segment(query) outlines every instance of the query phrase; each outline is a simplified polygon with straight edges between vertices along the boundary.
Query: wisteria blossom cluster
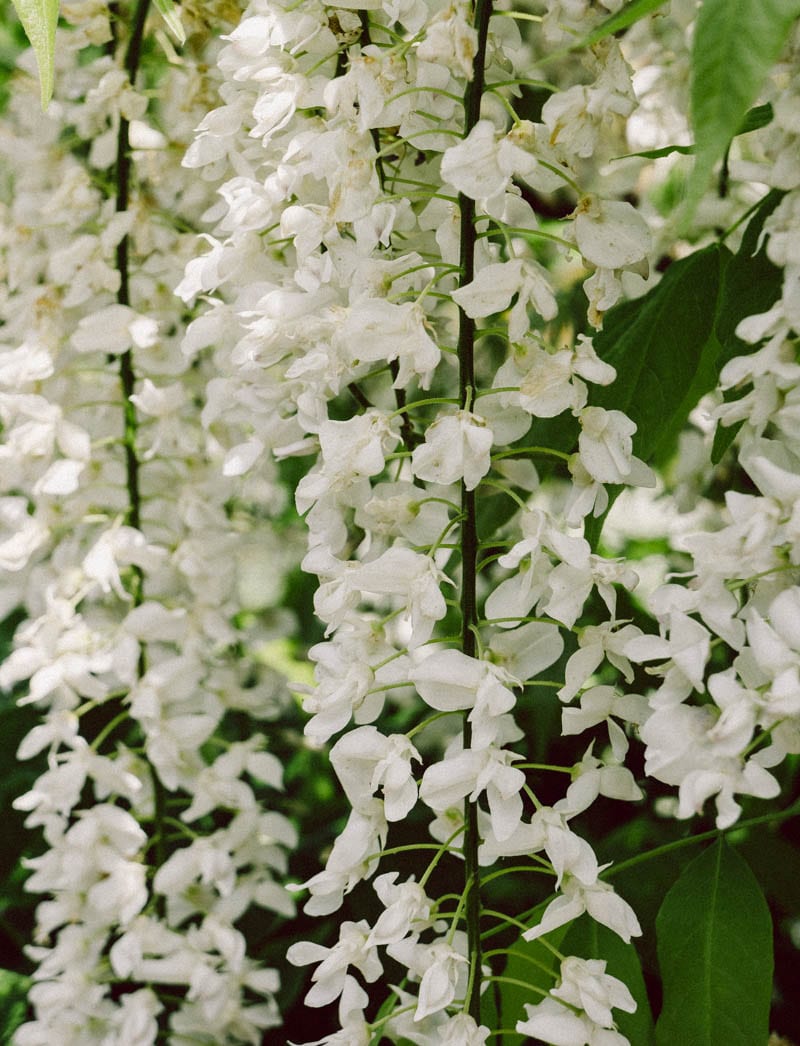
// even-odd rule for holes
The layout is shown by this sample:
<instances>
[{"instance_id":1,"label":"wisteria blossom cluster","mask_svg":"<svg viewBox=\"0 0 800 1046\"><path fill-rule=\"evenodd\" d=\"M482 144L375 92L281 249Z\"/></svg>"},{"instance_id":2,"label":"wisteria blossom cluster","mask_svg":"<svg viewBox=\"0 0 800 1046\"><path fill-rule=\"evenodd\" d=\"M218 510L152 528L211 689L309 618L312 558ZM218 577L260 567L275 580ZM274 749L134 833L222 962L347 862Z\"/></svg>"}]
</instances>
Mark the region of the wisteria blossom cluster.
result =
<instances>
[{"instance_id":1,"label":"wisteria blossom cluster","mask_svg":"<svg viewBox=\"0 0 800 1046\"><path fill-rule=\"evenodd\" d=\"M653 473L633 453L635 426L623 412L595 405L589 388L613 383L614 369L597 357L590 339L549 326L559 313L552 273L540 261L548 240L583 265L592 324L648 274L655 243L645 218L586 163L598 149L624 151L624 121L638 110L631 68L613 38L586 52L586 83L555 89L533 122L514 109L541 52L603 19L585 5L549 4L535 42L503 8L375 4L333 10L319 5L252 5L220 55L223 104L206 117L184 163L222 182L223 207L208 252L190 266L178 292L188 301L212 292L212 306L190 327L190 345L217 344L210 431L229 441L227 475L260 469L265 456L317 456L295 494L310 535L304 568L320 577L314 605L328 639L311 650L318 682L305 701L310 739L333 743L330 760L353 811L323 870L307 881L307 913L333 913L349 891L378 870L392 823L406 818L419 800L434 816L429 830L467 875L457 912L448 921L420 883L387 871L373 880L384 911L375 924L346 922L334 947L297 943L289 961L316 964L308 1006L340 1000L341 1029L324 1042L371 1042L366 994L351 971L371 982L382 975L381 951L406 969L406 986L381 1021L382 1035L421 1043L486 1041L478 1004L484 968L472 912L480 908L478 869L516 855L553 874L555 897L523 937L534 940L586 911L625 940L640 932L634 912L601 878L597 857L569 823L601 796L636 802L643 794L624 762L631 727L642 736L648 774L679 788L678 816L688 817L716 794L721 828L734 823L737 792L773 799L779 787L766 768L797 749L791 679L797 674L796 609L787 530L794 500L790 446L763 438L779 395L797 385L785 303L768 314L742 325L745 340L774 335L767 347L725 367L722 390L762 377L767 389L714 410L725 424L759 413L742 460L763 496L729 495L733 523L712 535L684 539L696 558L696 581L660 590L653 604L663 635L648 635L616 616L617 586L633 590L638 579L628 564L599 555L582 534L583 520L606 511L609 485L653 486ZM571 633L560 696L565 736L608 723L608 747L571 767L572 783L555 803L540 802L515 710L564 650ZM620 1042L611 1008L633 1009L631 995L597 963L566 958L557 987L516 1027L549 1043ZM577 421L576 450L526 445L533 421L569 414ZM652 695L631 694L632 662L664 662L665 685ZM415 722L405 733L384 734L376 725L387 703L414 701ZM571 201L556 232L542 228L536 202L559 191ZM502 531L481 534L476 504L513 503ZM733 668L706 677L713 636L740 652ZM578 624L593 590L607 609L607 619ZM774 261L781 221L790 220L791 195L768 223ZM780 119L764 144L764 161L787 147ZM541 458L556 458L559 484L541 484L535 466ZM607 661L620 683L596 685L597 671ZM749 576L769 578L745 604ZM754 731L772 738L753 755ZM686 702L707 689L712 702ZM781 94L775 111L791 109Z\"/></svg>"},{"instance_id":2,"label":"wisteria blossom cluster","mask_svg":"<svg viewBox=\"0 0 800 1046\"><path fill-rule=\"evenodd\" d=\"M288 946L287 963L307 970L306 1007L338 1006L338 1023L315 1046L481 1046L500 1033L562 1046L638 1046L620 1027L637 1009L636 987L611 974L607 956L569 951L567 929L583 917L629 945L643 926L585 831L599 809L637 810L651 790L662 815L684 821L708 811L720 832L739 822L742 797L777 800L787 757L800 754L800 395L800 229L796 26L762 90L758 114L726 152L717 182L688 220L669 205L692 147L685 99L697 5L674 0L618 36L601 28L623 0L541 0L519 10L488 0L253 1L245 10L185 5L188 42L178 53L142 0L125 13L95 1L64 7L55 100L43 117L20 91L0 125L13 192L0 215L2 353L0 357L2 612L25 609L0 681L42 712L18 758L47 757L47 769L17 802L48 847L29 862L28 888L48 896L38 907L32 1018L16 1031L16 1044L260 1043L279 1022L280 973L250 956L241 919L255 906L292 919L295 907L337 929ZM692 419L664 472L629 370L651 365L617 353L609 335L712 246L720 285L743 300L733 329L710 328L726 358L701 367L675 405ZM302 705L306 748L326 752L348 814L319 863L286 883L299 827L282 813L283 769L268 740L297 699ZM259 653L267 639L296 632L292 615L273 608L294 562L295 534L271 523L295 512L303 521L302 571L314 578L313 684L284 680ZM496 1001L504 986L524 987L511 963L541 964L550 962L514 1012ZM626 557L642 516L669 547L653 557ZM731 479L723 498L708 497L713 462ZM555 754L540 747L548 719L560 724ZM752 292L741 274L757 264L767 290Z\"/></svg>"},{"instance_id":3,"label":"wisteria blossom cluster","mask_svg":"<svg viewBox=\"0 0 800 1046\"><path fill-rule=\"evenodd\" d=\"M205 422L219 441L229 440L226 476L260 470L266 456L317 456L295 493L310 536L303 567L320 578L314 608L326 627L326 641L310 650L318 683L305 701L310 739L333 743L330 760L353 810L323 869L307 881L307 913L334 913L356 884L375 875L392 826L421 802L430 811L439 857L465 867L466 884L454 916L447 920L420 882L386 871L373 881L384 910L375 923L345 921L334 947L299 942L288 951L293 964L317 963L308 1006L340 1001L341 1029L323 1041L368 1044L374 1031L365 1014L368 998L352 970L371 983L382 976L382 952L406 970L406 985L382 1021L382 1034L419 1043L483 1043L490 1029L480 1023L479 871L511 855L526 855L533 871L550 870L557 896L525 936L530 940L586 911L627 940L640 932L634 912L601 878L597 857L569 823L600 795L633 802L643 795L623 761L628 746L623 725L648 718L647 700L590 683L605 655L631 678L625 647L641 635L615 618L616 586L634 587L637 577L625 563L598 556L580 532L583 517L605 511L608 484L651 485L653 474L632 452L633 423L621 412L589 404L589 385L608 385L616 376L584 336L574 340L545 326L557 316L556 292L537 248L552 239L592 271L585 284L595 322L620 298L625 273L646 274L653 238L635 207L577 180L606 123L629 115L635 106L630 69L612 40L589 56L590 84L551 95L538 123L518 117L514 105L530 75L531 52L513 20L487 5L358 5L334 10L319 4L256 4L249 9L220 55L222 105L206 117L183 163L224 184L210 250L189 265L178 292L188 302L212 293L211 306L188 328L189 347L217 346ZM588 748L562 798L549 806L538 800L515 710L527 684L562 656L565 631L578 635L562 688L565 732L576 734L607 720L611 745L600 757ZM519 1030L546 1038L566 1019L588 1034L619 1042L610 1008L633 1009L631 995L597 963L567 958L554 995L530 1009ZM568 413L578 422L577 452L524 446L532 421ZM532 198L565 189L573 201L557 235L542 229ZM570 494L557 508L542 491L531 454L555 457ZM485 498L512 505L504 535L480 535L476 505ZM416 701L412 728L386 735L375 724L388 702ZM595 588L607 608L607 621L576 630L584 603ZM483 570L495 560L506 573L486 597ZM446 618L460 635L440 634ZM608 1000L585 1009L584 996Z\"/></svg>"},{"instance_id":4,"label":"wisteria blossom cluster","mask_svg":"<svg viewBox=\"0 0 800 1046\"><path fill-rule=\"evenodd\" d=\"M259 1042L263 1029L278 1024L276 972L252 961L236 923L253 904L290 916L293 903L280 881L296 829L270 802L282 787L282 768L264 737L288 698L282 678L254 658L259 636L248 633L245 614L263 607L251 574L279 573L289 564L275 537L248 512L248 490L236 494L220 475L217 447L203 432L196 404L208 379L203 364L181 351L181 306L172 292L196 244L192 226L209 203L206 187L183 178L179 161L205 106L208 30L198 22L191 47L159 91L156 110L135 81L147 5L121 16L100 2L68 7L69 27L58 31L58 96L42 116L29 77L14 97L0 129L0 152L14 192L2 214L2 350L0 354L2 615L21 605L28 614L0 671L2 687L20 686L20 703L35 705L42 717L19 747L21 761L47 754L43 774L15 804L44 835L48 849L29 861L28 889L47 895L38 907L31 1000L35 1016L15 1033L17 1044L151 1044L166 1028L172 1042ZM259 499L275 491L266 471L257 485Z\"/></svg>"}]
</instances>

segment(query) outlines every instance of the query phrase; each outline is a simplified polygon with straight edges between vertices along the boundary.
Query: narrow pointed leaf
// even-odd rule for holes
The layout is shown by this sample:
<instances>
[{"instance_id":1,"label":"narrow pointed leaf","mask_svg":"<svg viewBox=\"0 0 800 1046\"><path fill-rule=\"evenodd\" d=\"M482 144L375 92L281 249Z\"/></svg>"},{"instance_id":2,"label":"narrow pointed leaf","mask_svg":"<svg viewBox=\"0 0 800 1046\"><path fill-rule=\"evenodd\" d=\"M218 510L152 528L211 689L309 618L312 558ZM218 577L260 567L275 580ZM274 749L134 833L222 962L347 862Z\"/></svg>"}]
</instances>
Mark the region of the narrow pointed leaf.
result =
<instances>
[{"instance_id":1,"label":"narrow pointed leaf","mask_svg":"<svg viewBox=\"0 0 800 1046\"><path fill-rule=\"evenodd\" d=\"M619 160L631 158L659 159L677 152L684 155L690 155L694 154L694 146L690 145L682 145L674 144L655 149L639 151L621 155L612 159Z\"/></svg>"},{"instance_id":2,"label":"narrow pointed leaf","mask_svg":"<svg viewBox=\"0 0 800 1046\"><path fill-rule=\"evenodd\" d=\"M736 132L736 136L747 134L762 128L772 122L774 115L774 109L770 102L763 105L757 106L747 112L741 124ZM633 152L616 157L612 160L632 158L658 159L676 153L687 155L693 155L696 151L694 145L687 145L673 144L658 148Z\"/></svg>"},{"instance_id":3,"label":"narrow pointed leaf","mask_svg":"<svg viewBox=\"0 0 800 1046\"><path fill-rule=\"evenodd\" d=\"M42 110L46 109L53 94L54 78L55 36L58 16L58 0L12 0L16 11L36 56L39 73Z\"/></svg>"},{"instance_id":4,"label":"narrow pointed leaf","mask_svg":"<svg viewBox=\"0 0 800 1046\"><path fill-rule=\"evenodd\" d=\"M734 357L754 351L754 347L735 336L736 328L743 318L768 311L781 295L783 284L783 270L771 262L767 255L767 239L762 236L765 221L777 207L785 194L782 190L771 190L762 200L753 212L738 250L724 270L720 287L720 301L717 311L716 334L724 348L723 364Z\"/></svg>"},{"instance_id":5,"label":"narrow pointed leaf","mask_svg":"<svg viewBox=\"0 0 800 1046\"><path fill-rule=\"evenodd\" d=\"M754 1046L768 1041L773 959L771 916L760 887L746 861L722 839L688 864L666 897L657 918L656 928L664 994L662 1010L656 1026L657 1046Z\"/></svg>"},{"instance_id":6,"label":"narrow pointed leaf","mask_svg":"<svg viewBox=\"0 0 800 1046\"><path fill-rule=\"evenodd\" d=\"M800 14L800 2L796 0L704 0L697 17L692 56L691 114L696 146L696 163L688 188L689 206L696 204L705 189L715 164L723 155L733 137L737 134L769 71L778 58L793 22Z\"/></svg>"},{"instance_id":7,"label":"narrow pointed leaf","mask_svg":"<svg viewBox=\"0 0 800 1046\"><path fill-rule=\"evenodd\" d=\"M754 107L747 112L742 122L737 131L737 135L747 134L766 126L771 123L774 117L774 110L771 103L767 103Z\"/></svg>"},{"instance_id":8,"label":"narrow pointed leaf","mask_svg":"<svg viewBox=\"0 0 800 1046\"><path fill-rule=\"evenodd\" d=\"M666 0L632 0L619 11L612 15L571 49L576 50L591 46L607 36L612 35L626 28L655 11L664 4Z\"/></svg>"},{"instance_id":9,"label":"narrow pointed leaf","mask_svg":"<svg viewBox=\"0 0 800 1046\"><path fill-rule=\"evenodd\" d=\"M186 39L186 35L179 16L174 0L154 0L154 5L161 15L168 28L179 44L184 44Z\"/></svg>"}]
</instances>

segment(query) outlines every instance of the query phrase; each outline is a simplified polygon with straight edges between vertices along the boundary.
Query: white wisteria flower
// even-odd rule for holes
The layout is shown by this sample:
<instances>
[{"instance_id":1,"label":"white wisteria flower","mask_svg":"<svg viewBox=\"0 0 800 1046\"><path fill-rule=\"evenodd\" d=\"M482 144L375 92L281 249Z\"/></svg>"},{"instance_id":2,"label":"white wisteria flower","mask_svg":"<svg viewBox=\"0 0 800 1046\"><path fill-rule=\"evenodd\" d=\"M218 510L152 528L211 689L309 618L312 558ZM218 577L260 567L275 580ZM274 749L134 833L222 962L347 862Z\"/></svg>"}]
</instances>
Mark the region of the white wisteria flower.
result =
<instances>
[{"instance_id":1,"label":"white wisteria flower","mask_svg":"<svg viewBox=\"0 0 800 1046\"><path fill-rule=\"evenodd\" d=\"M533 940L576 919L585 912L598 922L612 930L628 943L633 936L640 936L642 931L634 910L614 890L610 883L598 880L588 883L582 882L577 876L567 873L561 882L559 895L546 907L538 924L523 933L524 940Z\"/></svg>"},{"instance_id":2,"label":"white wisteria flower","mask_svg":"<svg viewBox=\"0 0 800 1046\"><path fill-rule=\"evenodd\" d=\"M379 788L383 791L385 814L387 821L396 821L404 819L417 801L417 787L412 774L412 761L421 761L421 756L405 735L399 734L385 736L373 726L361 726L343 735L330 751L330 761L351 804L357 810L368 804Z\"/></svg>"},{"instance_id":3,"label":"white wisteria flower","mask_svg":"<svg viewBox=\"0 0 800 1046\"><path fill-rule=\"evenodd\" d=\"M467 490L474 490L491 467L490 453L494 437L491 429L482 417L467 411L460 411L453 415L447 415L438 419L427 429L424 443L415 448L412 454L412 468L417 478L434 483L450 484L463 480Z\"/></svg>"},{"instance_id":4,"label":"white wisteria flower","mask_svg":"<svg viewBox=\"0 0 800 1046\"><path fill-rule=\"evenodd\" d=\"M319 964L312 975L313 986L306 995L306 1004L313 1007L321 1007L333 1001L341 995L352 978L347 971L351 965L359 970L369 984L374 981L382 974L382 965L374 946L368 943L370 927L364 919L356 923L348 921L341 924L338 942L329 948L312 942L301 941L291 945L287 953L287 959L294 965Z\"/></svg>"},{"instance_id":5,"label":"white wisteria flower","mask_svg":"<svg viewBox=\"0 0 800 1046\"><path fill-rule=\"evenodd\" d=\"M500 841L511 838L521 821L523 805L520 793L526 777L522 771L513 767L512 763L521 757L515 753L490 744L480 749L470 749L449 755L441 762L432 765L425 771L420 787L420 798L435 812L439 813L457 804L468 796L473 803L485 790L488 801L493 832Z\"/></svg>"}]
</instances>

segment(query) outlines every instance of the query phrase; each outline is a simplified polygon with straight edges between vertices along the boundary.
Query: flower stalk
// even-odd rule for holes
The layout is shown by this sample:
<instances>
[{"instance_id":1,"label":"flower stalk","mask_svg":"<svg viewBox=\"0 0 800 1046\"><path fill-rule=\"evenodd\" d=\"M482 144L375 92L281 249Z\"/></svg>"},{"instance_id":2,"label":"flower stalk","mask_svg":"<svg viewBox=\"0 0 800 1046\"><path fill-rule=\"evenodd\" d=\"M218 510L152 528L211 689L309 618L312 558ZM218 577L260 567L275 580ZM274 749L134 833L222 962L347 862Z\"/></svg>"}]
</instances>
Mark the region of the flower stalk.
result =
<instances>
[{"instance_id":1,"label":"flower stalk","mask_svg":"<svg viewBox=\"0 0 800 1046\"><path fill-rule=\"evenodd\" d=\"M481 962L480 919L481 906L478 858L479 834L476 803L467 797L464 802L465 830L464 844L467 945L471 973L465 1010L480 1024ZM468 657L476 656L476 629L478 618L476 594L478 535L475 491L461 481L461 504L460 547L462 563L461 596L461 648ZM478 122L483 91L487 37L492 7L491 0L477 0L474 13L474 24L477 34L477 44L472 77L467 86L464 99L464 139ZM475 380L475 320L459 308L458 352L460 408L465 411L469 410L476 397ZM459 194L460 229L459 288L472 283L475 273L475 201L463 192ZM465 713L463 729L463 746L468 751L472 740L472 726Z\"/></svg>"},{"instance_id":2,"label":"flower stalk","mask_svg":"<svg viewBox=\"0 0 800 1046\"><path fill-rule=\"evenodd\" d=\"M140 528L141 502L139 475L140 465L136 442L138 423L135 406L132 400L136 379L131 348L120 355L120 377L123 395L124 417L124 441L129 505L126 521L135 528ZM129 135L130 129L129 120L120 114L117 142L117 152L115 169L116 185L115 210L120 213L128 210L130 199L131 160ZM124 65L131 87L135 85L140 63L144 29L151 0L139 0L136 6L132 31L125 55ZM125 232L116 248L116 262L120 280L116 301L121 305L130 306L130 283L129 234ZM135 606L141 602L143 579L141 569L136 569L133 595Z\"/></svg>"}]
</instances>

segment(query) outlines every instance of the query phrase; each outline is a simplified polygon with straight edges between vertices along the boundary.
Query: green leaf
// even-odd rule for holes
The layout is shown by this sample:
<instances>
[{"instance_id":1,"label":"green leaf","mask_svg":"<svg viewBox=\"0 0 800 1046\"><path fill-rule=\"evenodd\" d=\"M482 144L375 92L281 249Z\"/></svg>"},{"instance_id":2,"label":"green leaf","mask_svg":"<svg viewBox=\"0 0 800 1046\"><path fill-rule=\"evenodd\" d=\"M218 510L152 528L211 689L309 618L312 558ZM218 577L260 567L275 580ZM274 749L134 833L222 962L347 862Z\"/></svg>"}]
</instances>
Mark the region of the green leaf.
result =
<instances>
[{"instance_id":1,"label":"green leaf","mask_svg":"<svg viewBox=\"0 0 800 1046\"><path fill-rule=\"evenodd\" d=\"M669 849L669 845L685 837L685 824L675 821L655 821L648 814L642 813L630 822L604 834L597 850L601 863L612 862L614 888L634 909L644 934L636 941L637 951L644 970L656 978L658 970L655 929L657 915L664 898L679 876L685 865L704 847L702 841L677 849ZM649 853L658 853L647 861L627 866L622 862L619 870L613 862L621 855L635 855ZM658 852L665 845L667 850Z\"/></svg>"},{"instance_id":2,"label":"green leaf","mask_svg":"<svg viewBox=\"0 0 800 1046\"><path fill-rule=\"evenodd\" d=\"M154 0L154 5L161 15L167 27L180 45L185 44L186 35L173 0Z\"/></svg>"},{"instance_id":3,"label":"green leaf","mask_svg":"<svg viewBox=\"0 0 800 1046\"><path fill-rule=\"evenodd\" d=\"M638 425L634 440L634 452L645 461L666 459L674 449L678 434L699 398L716 384L720 346L714 334L715 305L718 295L722 268L731 255L727 248L714 244L670 265L661 281L643 297L617 306L606 315L603 329L595 338L594 344L599 356L617 369L617 380L610 386L593 390L591 401L596 405L624 411Z\"/></svg>"},{"instance_id":4,"label":"green leaf","mask_svg":"<svg viewBox=\"0 0 800 1046\"><path fill-rule=\"evenodd\" d=\"M676 152L686 155L690 155L694 154L694 146L690 145L669 145L656 149L639 151L615 157L612 160L619 160L628 158L639 157L649 159L656 159L664 157Z\"/></svg>"},{"instance_id":5,"label":"green leaf","mask_svg":"<svg viewBox=\"0 0 800 1046\"><path fill-rule=\"evenodd\" d=\"M666 0L631 0L625 7L607 19L578 43L572 46L571 51L591 46L607 36L612 35L628 27L653 12L664 4Z\"/></svg>"},{"instance_id":6,"label":"green leaf","mask_svg":"<svg viewBox=\"0 0 800 1046\"><path fill-rule=\"evenodd\" d=\"M777 301L782 292L783 272L768 259L765 242L759 245L765 220L777 206L785 193L773 189L764 198L755 210L746 230L739 250L731 259L722 276L719 305L717 311L716 334L722 349L719 361L719 370L732 358L757 351L758 346L746 343L735 335L736 327L743 318L765 312ZM742 423L729 426L718 425L715 433L711 457L712 464L718 464L733 441ZM739 398L748 390L728 389L723 396L726 403Z\"/></svg>"},{"instance_id":7,"label":"green leaf","mask_svg":"<svg viewBox=\"0 0 800 1046\"><path fill-rule=\"evenodd\" d=\"M736 134L739 135L747 134L766 126L771 123L774 117L774 112L772 104L768 102L750 109L746 114Z\"/></svg>"},{"instance_id":8,"label":"green leaf","mask_svg":"<svg viewBox=\"0 0 800 1046\"><path fill-rule=\"evenodd\" d=\"M738 421L733 424L727 426L723 426L718 423L715 432L712 446L711 457L711 462L714 466L718 465L733 442L744 423L743 421ZM723 395L723 401L727 403L736 398L727 391Z\"/></svg>"},{"instance_id":9,"label":"green leaf","mask_svg":"<svg viewBox=\"0 0 800 1046\"><path fill-rule=\"evenodd\" d=\"M783 284L783 270L772 263L767 256L767 242L761 240L765 221L776 208L785 194L782 190L771 190L755 209L743 237L739 250L731 259L722 276L719 306L717 310L716 333L725 350L725 360L754 351L754 347L735 336L735 329L743 318L767 311L780 297Z\"/></svg>"},{"instance_id":10,"label":"green leaf","mask_svg":"<svg viewBox=\"0 0 800 1046\"><path fill-rule=\"evenodd\" d=\"M31 982L29 978L5 969L0 969L0 1041L7 1043L11 1041L14 1031L26 1020L27 1010L27 1003L26 998Z\"/></svg>"},{"instance_id":11,"label":"green leaf","mask_svg":"<svg viewBox=\"0 0 800 1046\"><path fill-rule=\"evenodd\" d=\"M592 389L590 397L592 404L624 411L638 425L633 444L636 455L647 461L663 465L674 451L680 431L701 397L716 386L721 369L731 358L756 350L734 334L740 319L768 310L781 294L782 272L767 259L765 244L760 244L765 220L782 200L783 192L772 189L754 210L738 251L734 256L726 246L714 244L670 265L661 281L642 298L625 302L609 311L594 343L599 356L617 368L617 380L609 387ZM736 427L718 428L711 459L717 464L736 434ZM586 537L595 548L605 519L587 520ZM610 504L622 487L609 489Z\"/></svg>"},{"instance_id":12,"label":"green leaf","mask_svg":"<svg viewBox=\"0 0 800 1046\"><path fill-rule=\"evenodd\" d=\"M663 1007L655 1029L658 1046L755 1046L768 1042L773 963L771 916L760 888L747 862L722 839L689 863L667 895L657 918L658 951L664 991Z\"/></svg>"},{"instance_id":13,"label":"green leaf","mask_svg":"<svg viewBox=\"0 0 800 1046\"><path fill-rule=\"evenodd\" d=\"M377 1046L383 1038L384 1027L383 1022L384 1018L388 1018L398 1004L399 998L397 992L393 990L384 1000L380 1008L371 1022L377 1026L369 1042L369 1046ZM405 986L405 981L402 982L401 988Z\"/></svg>"},{"instance_id":14,"label":"green leaf","mask_svg":"<svg viewBox=\"0 0 800 1046\"><path fill-rule=\"evenodd\" d=\"M55 35L58 16L58 0L12 0L16 11L36 56L39 73L42 109L46 110L53 93L54 83L54 67Z\"/></svg>"},{"instance_id":15,"label":"green leaf","mask_svg":"<svg viewBox=\"0 0 800 1046\"><path fill-rule=\"evenodd\" d=\"M800 911L800 853L797 847L767 826L751 833L737 848L741 852L756 875L767 897L784 913L794 919Z\"/></svg>"},{"instance_id":16,"label":"green leaf","mask_svg":"<svg viewBox=\"0 0 800 1046\"><path fill-rule=\"evenodd\" d=\"M572 923L560 947L562 953L588 959L601 959L606 961L606 973L619 979L628 987L637 1004L637 1008L633 1015L616 1009L614 1015L618 1030L637 1046L653 1046L655 1033L652 1014L637 950L632 943L626 943L613 931L597 922L588 915L584 915Z\"/></svg>"},{"instance_id":17,"label":"green leaf","mask_svg":"<svg viewBox=\"0 0 800 1046\"><path fill-rule=\"evenodd\" d=\"M769 71L779 56L792 24L800 12L799 0L704 0L697 18L692 51L691 114L696 150L696 161L688 190L689 206L694 207L705 189L715 164L723 155L733 137L737 134Z\"/></svg>"}]
</instances>

